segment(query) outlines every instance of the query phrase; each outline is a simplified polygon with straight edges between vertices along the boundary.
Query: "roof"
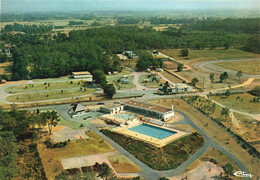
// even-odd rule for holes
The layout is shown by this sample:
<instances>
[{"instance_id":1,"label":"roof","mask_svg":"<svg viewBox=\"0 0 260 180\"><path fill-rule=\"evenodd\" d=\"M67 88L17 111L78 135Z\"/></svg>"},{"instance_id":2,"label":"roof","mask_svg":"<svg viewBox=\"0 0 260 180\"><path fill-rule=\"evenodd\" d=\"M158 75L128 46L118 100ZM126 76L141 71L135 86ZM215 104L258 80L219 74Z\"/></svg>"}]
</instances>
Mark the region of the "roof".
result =
<instances>
[{"instance_id":1,"label":"roof","mask_svg":"<svg viewBox=\"0 0 260 180\"><path fill-rule=\"evenodd\" d=\"M159 106L150 104L137 101L132 100L128 100L130 101L124 102L124 104L134 106L145 109L153 111L162 112L160 113L165 113L170 111L172 110L164 107Z\"/></svg>"},{"instance_id":2,"label":"roof","mask_svg":"<svg viewBox=\"0 0 260 180\"><path fill-rule=\"evenodd\" d=\"M80 72L72 72L73 75L91 75L91 73L87 71L84 71Z\"/></svg>"},{"instance_id":3,"label":"roof","mask_svg":"<svg viewBox=\"0 0 260 180\"><path fill-rule=\"evenodd\" d=\"M108 105L102 106L102 108L110 109L111 111L111 109L123 106L124 105L118 104L110 104Z\"/></svg>"},{"instance_id":4,"label":"roof","mask_svg":"<svg viewBox=\"0 0 260 180\"><path fill-rule=\"evenodd\" d=\"M81 104L76 104L73 108L74 112L76 113L77 112L84 111L88 108L84 106Z\"/></svg>"}]
</instances>

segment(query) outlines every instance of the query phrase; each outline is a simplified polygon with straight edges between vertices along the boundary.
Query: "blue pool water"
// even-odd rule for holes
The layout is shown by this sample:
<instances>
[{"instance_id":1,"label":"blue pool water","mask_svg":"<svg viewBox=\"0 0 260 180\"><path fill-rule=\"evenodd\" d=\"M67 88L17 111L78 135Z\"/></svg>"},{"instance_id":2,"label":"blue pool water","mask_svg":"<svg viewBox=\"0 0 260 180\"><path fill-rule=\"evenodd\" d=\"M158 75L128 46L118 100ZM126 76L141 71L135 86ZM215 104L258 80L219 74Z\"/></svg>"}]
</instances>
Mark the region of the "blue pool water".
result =
<instances>
[{"instance_id":1,"label":"blue pool water","mask_svg":"<svg viewBox=\"0 0 260 180\"><path fill-rule=\"evenodd\" d=\"M137 116L126 113L120 113L122 114L117 114L113 116L121 119L129 120L137 118L135 117Z\"/></svg>"},{"instance_id":2,"label":"blue pool water","mask_svg":"<svg viewBox=\"0 0 260 180\"><path fill-rule=\"evenodd\" d=\"M161 140L165 138L173 135L177 133L178 132L168 130L166 129L161 128L147 124L141 124L136 126L135 126L128 129L129 130L142 134L150 136Z\"/></svg>"}]
</instances>

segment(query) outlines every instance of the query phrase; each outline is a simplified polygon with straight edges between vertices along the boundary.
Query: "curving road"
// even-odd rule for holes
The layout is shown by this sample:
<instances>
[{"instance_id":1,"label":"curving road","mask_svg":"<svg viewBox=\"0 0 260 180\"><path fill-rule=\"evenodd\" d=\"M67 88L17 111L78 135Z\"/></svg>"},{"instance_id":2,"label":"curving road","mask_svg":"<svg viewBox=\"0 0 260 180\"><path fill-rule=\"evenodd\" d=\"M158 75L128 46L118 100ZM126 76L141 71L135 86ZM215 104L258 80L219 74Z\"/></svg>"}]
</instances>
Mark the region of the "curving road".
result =
<instances>
[{"instance_id":1,"label":"curving road","mask_svg":"<svg viewBox=\"0 0 260 180\"><path fill-rule=\"evenodd\" d=\"M215 68L211 68L207 67L207 65L214 64L214 63L227 62L235 62L248 61L257 60L255 61L260 61L260 59L239 59L237 60L222 60L208 61L194 64L193 67L197 69L201 69L205 71L208 71L214 73L220 73L220 74L226 71L228 74L233 75L235 76L237 72L237 71L231 69L225 68L224 67L222 72L222 70L216 70ZM254 78L260 78L260 75L252 75L244 73L243 72L243 77ZM221 68L220 66L217 67Z\"/></svg>"},{"instance_id":2,"label":"curving road","mask_svg":"<svg viewBox=\"0 0 260 180\"><path fill-rule=\"evenodd\" d=\"M205 141L204 144L201 149L191 156L182 164L176 168L171 170L161 171L155 170L149 167L145 164L139 160L112 140L100 132L97 128L99 125L88 123L86 125L87 127L96 133L104 139L120 153L124 155L136 164L142 169L139 173L142 178L149 180L156 180L160 177L164 176L166 177L170 177L183 173L188 166L202 155L208 148L213 147L218 150L225 154L229 157L236 163L240 170L249 173L246 167L235 157L230 153L215 142L208 137L205 132L196 125L185 113L179 111L175 111L185 116L183 121L191 126L199 132L203 137ZM251 178L244 178L246 180Z\"/></svg>"}]
</instances>

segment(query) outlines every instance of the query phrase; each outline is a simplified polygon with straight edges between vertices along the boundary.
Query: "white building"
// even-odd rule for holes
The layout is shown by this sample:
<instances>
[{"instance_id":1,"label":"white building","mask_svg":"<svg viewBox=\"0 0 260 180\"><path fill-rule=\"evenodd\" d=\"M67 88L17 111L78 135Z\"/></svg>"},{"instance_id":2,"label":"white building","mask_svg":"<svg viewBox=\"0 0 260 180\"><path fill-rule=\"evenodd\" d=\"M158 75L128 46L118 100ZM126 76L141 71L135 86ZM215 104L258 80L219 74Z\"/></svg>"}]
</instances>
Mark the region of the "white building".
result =
<instances>
[{"instance_id":1,"label":"white building","mask_svg":"<svg viewBox=\"0 0 260 180\"><path fill-rule=\"evenodd\" d=\"M173 117L175 112L174 113L173 107L170 109L163 107L146 103L141 102L132 100L129 100L129 101L122 103L125 105L125 109L128 110L139 113L143 114L146 116L155 117L153 118L161 119L165 121L166 121L172 118Z\"/></svg>"},{"instance_id":2,"label":"white building","mask_svg":"<svg viewBox=\"0 0 260 180\"><path fill-rule=\"evenodd\" d=\"M101 106L100 109L101 112L112 114L116 114L119 113L124 110L124 105L118 104L113 104L111 105Z\"/></svg>"}]
</instances>

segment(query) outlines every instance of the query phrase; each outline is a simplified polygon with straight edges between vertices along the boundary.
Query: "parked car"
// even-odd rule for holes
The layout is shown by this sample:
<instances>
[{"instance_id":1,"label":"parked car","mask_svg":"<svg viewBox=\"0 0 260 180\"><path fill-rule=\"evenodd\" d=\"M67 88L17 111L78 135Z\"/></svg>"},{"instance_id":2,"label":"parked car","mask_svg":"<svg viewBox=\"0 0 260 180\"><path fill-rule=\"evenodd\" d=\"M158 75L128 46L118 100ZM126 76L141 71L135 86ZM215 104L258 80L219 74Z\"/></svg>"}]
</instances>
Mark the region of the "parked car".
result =
<instances>
[{"instance_id":1,"label":"parked car","mask_svg":"<svg viewBox=\"0 0 260 180\"><path fill-rule=\"evenodd\" d=\"M106 103L102 102L98 102L97 105L104 105Z\"/></svg>"}]
</instances>

